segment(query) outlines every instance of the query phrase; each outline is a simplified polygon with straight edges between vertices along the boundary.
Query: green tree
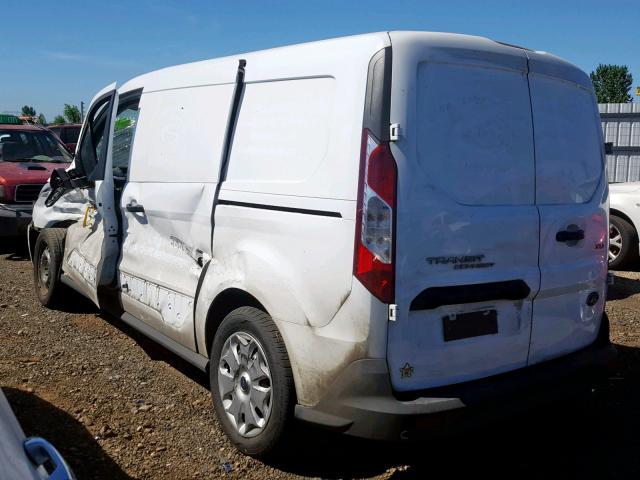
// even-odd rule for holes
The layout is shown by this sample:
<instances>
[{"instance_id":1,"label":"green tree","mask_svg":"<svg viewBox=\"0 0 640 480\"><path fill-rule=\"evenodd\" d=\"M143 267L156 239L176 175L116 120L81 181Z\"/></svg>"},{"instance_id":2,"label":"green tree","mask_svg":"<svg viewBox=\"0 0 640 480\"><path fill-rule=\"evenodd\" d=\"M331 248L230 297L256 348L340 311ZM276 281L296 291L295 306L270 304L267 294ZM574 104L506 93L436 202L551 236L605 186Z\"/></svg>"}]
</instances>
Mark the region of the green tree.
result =
<instances>
[{"instance_id":1,"label":"green tree","mask_svg":"<svg viewBox=\"0 0 640 480\"><path fill-rule=\"evenodd\" d=\"M591 80L593 84L598 103L627 103L633 101L630 92L633 81L633 78L626 65L608 65L600 64L595 71L590 74Z\"/></svg>"},{"instance_id":2,"label":"green tree","mask_svg":"<svg viewBox=\"0 0 640 480\"><path fill-rule=\"evenodd\" d=\"M43 113L39 113L41 114L38 114L38 123L42 125L46 125L46 118Z\"/></svg>"},{"instance_id":3,"label":"green tree","mask_svg":"<svg viewBox=\"0 0 640 480\"><path fill-rule=\"evenodd\" d=\"M22 115L29 116L34 116L36 115L36 111L35 110L32 106L24 105L22 108Z\"/></svg>"},{"instance_id":4,"label":"green tree","mask_svg":"<svg viewBox=\"0 0 640 480\"><path fill-rule=\"evenodd\" d=\"M131 126L133 121L129 118L125 117L121 117L116 119L114 129L115 131L119 131Z\"/></svg>"},{"instance_id":5,"label":"green tree","mask_svg":"<svg viewBox=\"0 0 640 480\"><path fill-rule=\"evenodd\" d=\"M80 123L81 119L80 111L78 107L74 105L65 104L64 109L64 116L69 123Z\"/></svg>"},{"instance_id":6,"label":"green tree","mask_svg":"<svg viewBox=\"0 0 640 480\"><path fill-rule=\"evenodd\" d=\"M65 122L65 118L61 115L56 115L54 118L52 123L57 125L60 124L64 124Z\"/></svg>"}]
</instances>

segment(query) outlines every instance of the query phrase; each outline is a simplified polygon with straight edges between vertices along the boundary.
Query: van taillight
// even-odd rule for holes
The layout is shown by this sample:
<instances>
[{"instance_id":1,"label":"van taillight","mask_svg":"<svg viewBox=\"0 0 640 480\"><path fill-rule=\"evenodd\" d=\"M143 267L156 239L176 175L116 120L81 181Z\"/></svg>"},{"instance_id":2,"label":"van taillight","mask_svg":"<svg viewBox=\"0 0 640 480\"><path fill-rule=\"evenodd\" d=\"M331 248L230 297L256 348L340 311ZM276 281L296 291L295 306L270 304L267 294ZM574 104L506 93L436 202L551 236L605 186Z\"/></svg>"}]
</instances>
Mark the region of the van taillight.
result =
<instances>
[{"instance_id":1,"label":"van taillight","mask_svg":"<svg viewBox=\"0 0 640 480\"><path fill-rule=\"evenodd\" d=\"M354 262L354 274L372 294L385 303L394 303L395 289L395 217L397 168L388 143L377 141L366 128L363 132L356 218L356 232Z\"/></svg>"}]
</instances>

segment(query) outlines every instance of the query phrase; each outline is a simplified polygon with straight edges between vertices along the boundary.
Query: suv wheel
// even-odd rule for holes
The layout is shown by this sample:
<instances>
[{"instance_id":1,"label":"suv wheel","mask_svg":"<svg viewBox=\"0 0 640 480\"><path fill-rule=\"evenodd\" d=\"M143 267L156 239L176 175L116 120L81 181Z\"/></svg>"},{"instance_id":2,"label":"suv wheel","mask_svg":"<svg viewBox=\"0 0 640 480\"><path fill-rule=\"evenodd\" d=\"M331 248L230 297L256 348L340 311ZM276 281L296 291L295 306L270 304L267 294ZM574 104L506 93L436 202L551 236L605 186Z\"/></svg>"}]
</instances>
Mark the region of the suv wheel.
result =
<instances>
[{"instance_id":1,"label":"suv wheel","mask_svg":"<svg viewBox=\"0 0 640 480\"><path fill-rule=\"evenodd\" d=\"M225 317L217 332L212 345L210 363L210 382L215 410L225 433L236 447L245 454L262 457L275 453L282 444L288 427L292 421L292 411L295 404L294 387L290 364L283 340L271 319L267 314L253 307L242 307L233 311Z\"/></svg>"},{"instance_id":2,"label":"suv wheel","mask_svg":"<svg viewBox=\"0 0 640 480\"><path fill-rule=\"evenodd\" d=\"M609 250L608 254L609 264L609 268L615 270L630 264L638 258L638 236L633 226L625 220L612 214L610 217L609 236Z\"/></svg>"},{"instance_id":3,"label":"suv wheel","mask_svg":"<svg viewBox=\"0 0 640 480\"><path fill-rule=\"evenodd\" d=\"M34 281L36 294L42 305L49 307L53 306L60 297L60 292L63 288L60 279L61 268L64 252L64 243L66 230L62 228L49 228L43 230L39 235L35 244L33 260L34 262Z\"/></svg>"}]
</instances>

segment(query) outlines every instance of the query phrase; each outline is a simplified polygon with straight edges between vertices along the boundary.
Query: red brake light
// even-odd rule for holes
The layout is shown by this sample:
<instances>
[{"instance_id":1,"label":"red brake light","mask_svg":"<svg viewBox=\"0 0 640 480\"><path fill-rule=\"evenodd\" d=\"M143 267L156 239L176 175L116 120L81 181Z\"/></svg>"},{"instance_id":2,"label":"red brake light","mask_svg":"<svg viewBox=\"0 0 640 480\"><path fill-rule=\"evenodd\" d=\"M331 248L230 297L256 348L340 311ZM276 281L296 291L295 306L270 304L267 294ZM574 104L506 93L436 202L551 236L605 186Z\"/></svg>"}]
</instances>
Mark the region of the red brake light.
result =
<instances>
[{"instance_id":1,"label":"red brake light","mask_svg":"<svg viewBox=\"0 0 640 480\"><path fill-rule=\"evenodd\" d=\"M397 168L388 143L377 141L366 128L363 132L356 218L356 232L354 262L354 274L372 294L385 303L393 303L395 296L395 216L397 173Z\"/></svg>"}]
</instances>

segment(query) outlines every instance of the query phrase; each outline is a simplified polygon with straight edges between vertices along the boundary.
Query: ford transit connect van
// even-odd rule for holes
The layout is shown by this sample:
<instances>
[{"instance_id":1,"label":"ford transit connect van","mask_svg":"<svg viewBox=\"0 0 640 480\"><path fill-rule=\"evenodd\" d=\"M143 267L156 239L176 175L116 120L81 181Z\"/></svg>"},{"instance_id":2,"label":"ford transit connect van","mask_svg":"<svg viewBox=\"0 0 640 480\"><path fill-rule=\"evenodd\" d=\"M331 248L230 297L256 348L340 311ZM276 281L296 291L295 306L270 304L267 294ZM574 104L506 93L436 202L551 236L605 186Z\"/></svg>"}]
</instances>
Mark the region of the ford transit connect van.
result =
<instances>
[{"instance_id":1,"label":"ford transit connect van","mask_svg":"<svg viewBox=\"0 0 640 480\"><path fill-rule=\"evenodd\" d=\"M242 452L264 456L276 448L294 418L357 436L384 439L410 438L428 415L461 409L522 387L551 391L546 382L595 369L609 361L611 350L604 308L607 271L608 194L598 111L589 79L581 70L554 56L471 36L416 32L385 32L305 44L171 67L135 78L118 88L110 84L94 97L80 136L73 169L56 171L36 204L33 225L37 232L33 257L36 291L43 305L55 305L65 284L210 374L213 403L225 432Z\"/></svg>"}]
</instances>

